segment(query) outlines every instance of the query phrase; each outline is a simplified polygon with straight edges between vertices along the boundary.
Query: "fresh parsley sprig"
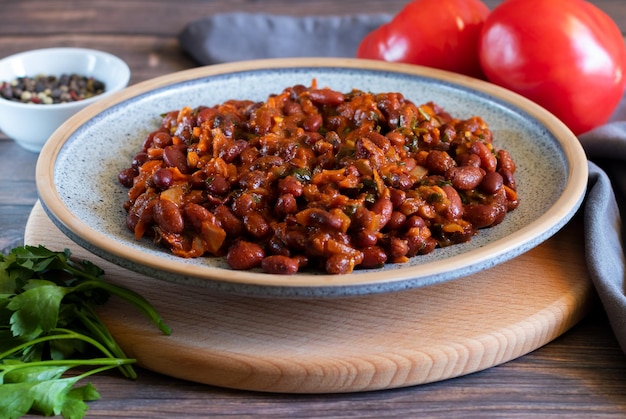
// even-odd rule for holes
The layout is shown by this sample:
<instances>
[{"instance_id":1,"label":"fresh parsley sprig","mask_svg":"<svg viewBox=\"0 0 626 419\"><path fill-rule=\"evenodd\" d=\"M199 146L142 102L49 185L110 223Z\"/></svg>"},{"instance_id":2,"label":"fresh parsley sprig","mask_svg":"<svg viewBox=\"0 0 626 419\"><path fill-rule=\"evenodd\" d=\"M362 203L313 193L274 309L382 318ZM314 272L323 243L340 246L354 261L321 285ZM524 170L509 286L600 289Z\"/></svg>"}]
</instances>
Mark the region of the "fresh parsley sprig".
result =
<instances>
[{"instance_id":1,"label":"fresh parsley sprig","mask_svg":"<svg viewBox=\"0 0 626 419\"><path fill-rule=\"evenodd\" d=\"M116 367L126 378L137 378L132 365L136 361L127 357L97 314L95 306L105 304L112 295L123 299L134 306L156 325L164 334L169 335L171 330L148 301L133 290L104 281L104 270L86 260L73 260L67 248L62 252L52 251L43 246L25 246L15 248L7 255L0 254L0 418L18 418L33 410L47 416L62 415L66 418L83 418L87 409L86 401L96 400L100 397L93 385L75 386L77 382L91 375ZM69 370L80 366L80 373L67 376Z\"/></svg>"}]
</instances>

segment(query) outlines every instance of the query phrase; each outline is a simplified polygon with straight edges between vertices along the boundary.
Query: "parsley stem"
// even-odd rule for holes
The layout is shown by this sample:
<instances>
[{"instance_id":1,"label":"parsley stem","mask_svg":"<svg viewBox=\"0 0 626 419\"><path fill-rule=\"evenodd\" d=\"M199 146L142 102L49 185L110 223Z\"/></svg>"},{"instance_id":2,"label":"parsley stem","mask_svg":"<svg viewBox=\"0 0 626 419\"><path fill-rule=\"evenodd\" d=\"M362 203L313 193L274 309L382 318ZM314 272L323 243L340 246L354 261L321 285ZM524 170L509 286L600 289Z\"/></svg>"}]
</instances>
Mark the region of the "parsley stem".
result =
<instances>
[{"instance_id":1,"label":"parsley stem","mask_svg":"<svg viewBox=\"0 0 626 419\"><path fill-rule=\"evenodd\" d=\"M4 370L8 371L23 368L57 366L66 366L70 367L83 366L97 366L99 365L104 366L109 369L136 362L134 359L128 358L91 358L89 359L72 359L52 360L32 361L21 363L15 363L3 365L0 365L0 370Z\"/></svg>"},{"instance_id":2,"label":"parsley stem","mask_svg":"<svg viewBox=\"0 0 626 419\"><path fill-rule=\"evenodd\" d=\"M83 334L62 328L51 329L51 334L39 337L16 346L5 352L0 354L0 360L4 359L17 352L37 344L48 341L68 339L82 340L94 346L110 359L121 359L118 358L99 342L92 338ZM131 366L130 372L126 368L121 372L127 377L132 378L136 378L136 374ZM132 363L136 362L132 359Z\"/></svg>"},{"instance_id":3,"label":"parsley stem","mask_svg":"<svg viewBox=\"0 0 626 419\"><path fill-rule=\"evenodd\" d=\"M129 289L120 287L102 280L96 279L92 279L80 283L73 288L73 292L84 290L82 289L100 288L127 301L138 309L162 331L166 335L171 335L171 329L166 325L164 321L151 304L143 297L139 294Z\"/></svg>"},{"instance_id":4,"label":"parsley stem","mask_svg":"<svg viewBox=\"0 0 626 419\"><path fill-rule=\"evenodd\" d=\"M85 341L95 347L110 359L128 359L121 349L121 347L117 355L102 344L96 340L84 334L61 328L51 329L51 334L39 337L11 348L10 350L0 354L0 360L29 347L36 345L43 342L57 340L66 340L73 339ZM120 364L120 371L125 378L135 379L138 377L132 366L124 364ZM136 362L134 359L132 363Z\"/></svg>"},{"instance_id":5,"label":"parsley stem","mask_svg":"<svg viewBox=\"0 0 626 419\"><path fill-rule=\"evenodd\" d=\"M120 362L117 363L108 365L104 365L98 368L93 369L85 372L77 376L76 378L81 379L85 378L91 375L99 373L113 368L122 366L125 362L124 363ZM125 360L121 360L121 359L118 361L127 361ZM92 365L91 363L88 365ZM96 361L98 360L97 358Z\"/></svg>"},{"instance_id":6,"label":"parsley stem","mask_svg":"<svg viewBox=\"0 0 626 419\"><path fill-rule=\"evenodd\" d=\"M82 323L95 337L99 339L100 343L108 348L115 357L122 358L127 358L127 357L123 350L115 340L108 330L104 325L95 311L90 304L84 304L80 309L74 309L76 316L80 319ZM120 368L122 374L129 378L135 379L137 375L131 366L126 365L121 367Z\"/></svg>"}]
</instances>

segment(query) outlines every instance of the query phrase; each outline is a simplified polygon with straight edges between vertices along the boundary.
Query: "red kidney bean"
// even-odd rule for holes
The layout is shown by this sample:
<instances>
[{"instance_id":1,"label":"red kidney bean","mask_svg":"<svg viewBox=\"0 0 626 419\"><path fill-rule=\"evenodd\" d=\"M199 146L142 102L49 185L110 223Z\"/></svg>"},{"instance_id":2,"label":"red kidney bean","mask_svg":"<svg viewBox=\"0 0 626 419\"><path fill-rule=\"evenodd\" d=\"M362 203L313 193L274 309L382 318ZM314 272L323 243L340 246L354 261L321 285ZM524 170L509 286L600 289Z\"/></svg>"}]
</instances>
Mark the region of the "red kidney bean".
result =
<instances>
[{"instance_id":1,"label":"red kidney bean","mask_svg":"<svg viewBox=\"0 0 626 419\"><path fill-rule=\"evenodd\" d=\"M406 193L404 190L396 189L395 188L390 190L390 199L393 205L393 209L400 207L402 204L406 199Z\"/></svg>"},{"instance_id":2,"label":"red kidney bean","mask_svg":"<svg viewBox=\"0 0 626 419\"><path fill-rule=\"evenodd\" d=\"M163 199L158 199L154 205L154 219L160 228L167 233L177 234L182 232L184 228L184 222L182 214L177 205L170 201Z\"/></svg>"},{"instance_id":3,"label":"red kidney bean","mask_svg":"<svg viewBox=\"0 0 626 419\"><path fill-rule=\"evenodd\" d=\"M354 244L359 248L364 248L373 246L377 243L378 239L378 234L373 231L365 229L361 229L354 233Z\"/></svg>"},{"instance_id":4,"label":"red kidney bean","mask_svg":"<svg viewBox=\"0 0 626 419\"><path fill-rule=\"evenodd\" d=\"M493 223L492 226L495 225L500 224L504 219L507 213L508 209L506 204L502 205L501 203L500 205L496 205L494 208L495 214L495 218Z\"/></svg>"},{"instance_id":5,"label":"red kidney bean","mask_svg":"<svg viewBox=\"0 0 626 419\"><path fill-rule=\"evenodd\" d=\"M243 234L244 228L243 221L239 218L225 205L219 205L214 209L214 214L219 222L221 227L225 230L228 236L233 237L239 237Z\"/></svg>"},{"instance_id":6,"label":"red kidney bean","mask_svg":"<svg viewBox=\"0 0 626 419\"><path fill-rule=\"evenodd\" d=\"M503 179L503 184L507 186L513 190L516 190L516 181L514 176L512 172L505 168L503 168L498 171L502 177Z\"/></svg>"},{"instance_id":7,"label":"red kidney bean","mask_svg":"<svg viewBox=\"0 0 626 419\"><path fill-rule=\"evenodd\" d=\"M156 170L153 176L153 181L156 188L161 189L167 189L172 185L173 181L173 176L171 171L167 168L161 168Z\"/></svg>"},{"instance_id":8,"label":"red kidney bean","mask_svg":"<svg viewBox=\"0 0 626 419\"><path fill-rule=\"evenodd\" d=\"M388 258L386 253L384 249L379 246L372 246L362 249L363 255L363 259L359 267L368 269L369 268L379 268L383 266L386 262Z\"/></svg>"},{"instance_id":9,"label":"red kidney bean","mask_svg":"<svg viewBox=\"0 0 626 419\"><path fill-rule=\"evenodd\" d=\"M275 207L275 211L279 216L283 217L289 214L294 214L298 211L298 207L297 202L295 198L292 194L283 194L277 199Z\"/></svg>"},{"instance_id":10,"label":"red kidney bean","mask_svg":"<svg viewBox=\"0 0 626 419\"><path fill-rule=\"evenodd\" d=\"M236 158L240 156L244 150L248 147L248 142L240 139L241 140L236 140L229 143L228 146L221 150L218 154L220 158L222 158L225 162L229 163L234 162Z\"/></svg>"},{"instance_id":11,"label":"red kidney bean","mask_svg":"<svg viewBox=\"0 0 626 419\"><path fill-rule=\"evenodd\" d=\"M386 249L389 255L393 258L399 258L404 256L408 253L409 249L407 240L396 237L391 237L388 244L387 243Z\"/></svg>"},{"instance_id":12,"label":"red kidney bean","mask_svg":"<svg viewBox=\"0 0 626 419\"><path fill-rule=\"evenodd\" d=\"M267 181L267 177L265 173L259 170L254 170L243 174L239 180L239 186L246 190L256 190L260 188L264 187Z\"/></svg>"},{"instance_id":13,"label":"red kidney bean","mask_svg":"<svg viewBox=\"0 0 626 419\"><path fill-rule=\"evenodd\" d=\"M461 166L469 166L480 167L481 165L481 160L479 156L476 154L471 153L467 154L463 154L457 159L458 161L458 165Z\"/></svg>"},{"instance_id":14,"label":"red kidney bean","mask_svg":"<svg viewBox=\"0 0 626 419\"><path fill-rule=\"evenodd\" d=\"M149 158L148 154L144 152L140 152L135 155L132 161L132 163L131 167L138 169L146 162L150 159Z\"/></svg>"},{"instance_id":15,"label":"red kidney bean","mask_svg":"<svg viewBox=\"0 0 626 419\"><path fill-rule=\"evenodd\" d=\"M442 189L446 195L449 201L449 205L446 212L449 219L456 220L462 217L463 213L463 204L461 198L456 189L449 185L443 185Z\"/></svg>"},{"instance_id":16,"label":"red kidney bean","mask_svg":"<svg viewBox=\"0 0 626 419\"><path fill-rule=\"evenodd\" d=\"M278 189L281 194L290 194L294 196L294 197L298 197L302 195L303 191L303 186L301 181L297 179L293 176L287 176L279 181L278 185Z\"/></svg>"},{"instance_id":17,"label":"red kidney bean","mask_svg":"<svg viewBox=\"0 0 626 419\"><path fill-rule=\"evenodd\" d=\"M229 249L226 256L226 261L232 269L241 270L248 270L260 266L265 257L265 253L260 245L250 242L241 240L234 243Z\"/></svg>"},{"instance_id":18,"label":"red kidney bean","mask_svg":"<svg viewBox=\"0 0 626 419\"><path fill-rule=\"evenodd\" d=\"M153 147L164 148L172 144L172 139L171 135L167 132L158 132L153 136L152 141L152 145Z\"/></svg>"},{"instance_id":19,"label":"red kidney bean","mask_svg":"<svg viewBox=\"0 0 626 419\"><path fill-rule=\"evenodd\" d=\"M134 231L139 221L139 215L134 211L128 211L125 220L126 225L129 230Z\"/></svg>"},{"instance_id":20,"label":"red kidney bean","mask_svg":"<svg viewBox=\"0 0 626 419\"><path fill-rule=\"evenodd\" d=\"M286 100L283 106L283 112L287 115L299 115L303 113L302 108L300 104L292 100Z\"/></svg>"},{"instance_id":21,"label":"red kidney bean","mask_svg":"<svg viewBox=\"0 0 626 419\"><path fill-rule=\"evenodd\" d=\"M452 168L446 172L446 179L450 181L455 189L462 190L470 190L476 188L481 183L485 173L484 169L472 166L460 166Z\"/></svg>"},{"instance_id":22,"label":"red kidney bean","mask_svg":"<svg viewBox=\"0 0 626 419\"><path fill-rule=\"evenodd\" d=\"M495 194L503 185L503 177L497 172L487 172L483 178L480 184L480 188L485 192L489 194Z\"/></svg>"},{"instance_id":23,"label":"red kidney bean","mask_svg":"<svg viewBox=\"0 0 626 419\"><path fill-rule=\"evenodd\" d=\"M206 180L206 188L210 193L218 195L223 195L227 194L230 190L230 184L226 178L220 175L216 175Z\"/></svg>"},{"instance_id":24,"label":"red kidney bean","mask_svg":"<svg viewBox=\"0 0 626 419\"><path fill-rule=\"evenodd\" d=\"M207 174L202 171L199 170L194 172L189 176L189 182L192 188L196 190L202 190L206 189L207 175Z\"/></svg>"},{"instance_id":25,"label":"red kidney bean","mask_svg":"<svg viewBox=\"0 0 626 419\"><path fill-rule=\"evenodd\" d=\"M367 132L364 136L374 143L374 144L384 152L388 151L389 147L390 149L391 144L388 138L379 133L374 131L369 131L371 132Z\"/></svg>"},{"instance_id":26,"label":"red kidney bean","mask_svg":"<svg viewBox=\"0 0 626 419\"><path fill-rule=\"evenodd\" d=\"M200 110L197 114L197 120L198 126L202 125L205 122L209 121L214 120L217 115L218 115L218 109L214 108L212 108L204 107L204 108Z\"/></svg>"},{"instance_id":27,"label":"red kidney bean","mask_svg":"<svg viewBox=\"0 0 626 419\"><path fill-rule=\"evenodd\" d=\"M167 112L163 117L163 121L162 119L161 127L156 131L160 131L164 130L168 132L170 132L172 127L174 126L178 118L178 116L180 112L180 110L175 110Z\"/></svg>"},{"instance_id":28,"label":"red kidney bean","mask_svg":"<svg viewBox=\"0 0 626 419\"><path fill-rule=\"evenodd\" d=\"M469 204L464 206L465 218L476 228L483 228L488 227L494 224L496 220L498 215L498 211L493 205L485 204Z\"/></svg>"},{"instance_id":29,"label":"red kidney bean","mask_svg":"<svg viewBox=\"0 0 626 419\"><path fill-rule=\"evenodd\" d=\"M265 237L270 233L271 229L266 219L260 213L256 212L252 212L243 218L245 230L254 237L259 239Z\"/></svg>"},{"instance_id":30,"label":"red kidney bean","mask_svg":"<svg viewBox=\"0 0 626 419\"><path fill-rule=\"evenodd\" d=\"M437 242L431 237L422 237L421 235L412 236L406 237L407 247L407 251L406 256L409 257L431 253L435 248L437 246Z\"/></svg>"},{"instance_id":31,"label":"red kidney bean","mask_svg":"<svg viewBox=\"0 0 626 419\"><path fill-rule=\"evenodd\" d=\"M234 199L232 203L232 209L235 214L240 217L244 217L251 212L254 211L257 205L257 200L252 194L248 193L243 193Z\"/></svg>"},{"instance_id":32,"label":"red kidney bean","mask_svg":"<svg viewBox=\"0 0 626 419\"><path fill-rule=\"evenodd\" d=\"M389 197L384 197L378 199L372 206L370 210L376 214L380 215L379 222L379 229L382 229L389 221L391 217L393 210L393 205Z\"/></svg>"},{"instance_id":33,"label":"red kidney bean","mask_svg":"<svg viewBox=\"0 0 626 419\"><path fill-rule=\"evenodd\" d=\"M399 211L393 211L391 214L389 221L386 225L386 228L390 230L397 230L402 228L405 223L407 219L406 215Z\"/></svg>"},{"instance_id":34,"label":"red kidney bean","mask_svg":"<svg viewBox=\"0 0 626 419\"><path fill-rule=\"evenodd\" d=\"M326 272L333 274L346 274L351 272L355 265L354 260L349 256L341 254L333 254L326 260L325 267Z\"/></svg>"},{"instance_id":35,"label":"red kidney bean","mask_svg":"<svg viewBox=\"0 0 626 419\"><path fill-rule=\"evenodd\" d=\"M183 174L188 172L187 158L185 152L183 151L186 147L184 148L178 145L172 145L164 148L163 153L163 159L166 165L170 167L175 167L179 169Z\"/></svg>"},{"instance_id":36,"label":"red kidney bean","mask_svg":"<svg viewBox=\"0 0 626 419\"><path fill-rule=\"evenodd\" d=\"M291 252L290 248L276 236L270 238L265 246L267 253L273 255L277 255L290 256Z\"/></svg>"},{"instance_id":37,"label":"red kidney bean","mask_svg":"<svg viewBox=\"0 0 626 419\"><path fill-rule=\"evenodd\" d=\"M431 174L443 174L447 171L456 166L455 162L450 155L446 152L438 150L433 150L429 152L425 162L425 167L429 170Z\"/></svg>"},{"instance_id":38,"label":"red kidney bean","mask_svg":"<svg viewBox=\"0 0 626 419\"><path fill-rule=\"evenodd\" d=\"M296 250L301 251L305 249L308 243L308 236L305 231L299 230L287 230L284 235L283 239L286 245L290 248Z\"/></svg>"},{"instance_id":39,"label":"red kidney bean","mask_svg":"<svg viewBox=\"0 0 626 419\"><path fill-rule=\"evenodd\" d=\"M456 134L456 129L451 125L447 123L445 123L439 128L441 141L447 143L453 143L456 138L457 132Z\"/></svg>"},{"instance_id":40,"label":"red kidney bean","mask_svg":"<svg viewBox=\"0 0 626 419\"><path fill-rule=\"evenodd\" d=\"M487 172L491 172L496 170L497 164L497 160L493 153L489 149L485 144L479 141L477 141L471 144L471 152L479 156L481 163L481 167Z\"/></svg>"},{"instance_id":41,"label":"red kidney bean","mask_svg":"<svg viewBox=\"0 0 626 419\"><path fill-rule=\"evenodd\" d=\"M118 180L120 184L128 188L132 187L134 182L134 178L139 174L138 170L132 167L122 170L118 175Z\"/></svg>"},{"instance_id":42,"label":"red kidney bean","mask_svg":"<svg viewBox=\"0 0 626 419\"><path fill-rule=\"evenodd\" d=\"M295 215L299 223L304 226L318 226L329 229L332 231L340 231L343 226L343 220L330 212L320 208L310 208L302 211Z\"/></svg>"},{"instance_id":43,"label":"red kidney bean","mask_svg":"<svg viewBox=\"0 0 626 419\"><path fill-rule=\"evenodd\" d=\"M299 268L299 261L296 259L281 255L272 255L264 258L261 263L261 267L266 273L282 275L291 275L297 273Z\"/></svg>"},{"instance_id":44,"label":"red kidney bean","mask_svg":"<svg viewBox=\"0 0 626 419\"><path fill-rule=\"evenodd\" d=\"M407 174L398 174L397 179L395 179L392 183L393 187L398 188L404 189L408 189L412 187L416 180L409 175Z\"/></svg>"},{"instance_id":45,"label":"red kidney bean","mask_svg":"<svg viewBox=\"0 0 626 419\"><path fill-rule=\"evenodd\" d=\"M193 226L196 231L200 232L202 229L202 223L207 221L210 222L215 222L216 218L214 215L201 205L193 203L189 203L184 207L183 212L184 218Z\"/></svg>"},{"instance_id":46,"label":"red kidney bean","mask_svg":"<svg viewBox=\"0 0 626 419\"><path fill-rule=\"evenodd\" d=\"M351 218L351 227L357 229L362 229L371 230L374 226L374 222L375 214L371 211L364 207L358 206L355 211Z\"/></svg>"},{"instance_id":47,"label":"red kidney bean","mask_svg":"<svg viewBox=\"0 0 626 419\"><path fill-rule=\"evenodd\" d=\"M392 131L386 134L386 136L390 142L394 147L404 147L406 143L406 136L401 133L397 131Z\"/></svg>"},{"instance_id":48,"label":"red kidney bean","mask_svg":"<svg viewBox=\"0 0 626 419\"><path fill-rule=\"evenodd\" d=\"M496 153L498 165L498 169L501 170L505 169L506 170L513 174L516 170L516 165L513 160L508 151L501 149Z\"/></svg>"},{"instance_id":49,"label":"red kidney bean","mask_svg":"<svg viewBox=\"0 0 626 419\"><path fill-rule=\"evenodd\" d=\"M142 147L142 151L146 151L154 146L153 144L153 140L155 135L162 132L166 133L170 133L168 129L164 127L162 127L150 133L149 133L144 140ZM167 117L164 117L163 123L164 122L165 123Z\"/></svg>"},{"instance_id":50,"label":"red kidney bean","mask_svg":"<svg viewBox=\"0 0 626 419\"><path fill-rule=\"evenodd\" d=\"M304 120L302 124L303 129L310 132L317 132L323 122L323 119L321 115L317 114L312 114L314 115L307 115Z\"/></svg>"},{"instance_id":51,"label":"red kidney bean","mask_svg":"<svg viewBox=\"0 0 626 419\"><path fill-rule=\"evenodd\" d=\"M407 220L405 224L406 229L415 228L419 228L427 226L423 218L417 215L411 215L411 216L407 218Z\"/></svg>"},{"instance_id":52,"label":"red kidney bean","mask_svg":"<svg viewBox=\"0 0 626 419\"><path fill-rule=\"evenodd\" d=\"M343 103L345 98L342 92L335 91L328 89L316 89L309 92L309 97L312 102L319 105L332 106L337 106Z\"/></svg>"},{"instance_id":53,"label":"red kidney bean","mask_svg":"<svg viewBox=\"0 0 626 419\"><path fill-rule=\"evenodd\" d=\"M259 156L260 155L259 151L255 148L250 147L245 149L244 149L239 156L239 160L242 165L249 165L253 163Z\"/></svg>"}]
</instances>

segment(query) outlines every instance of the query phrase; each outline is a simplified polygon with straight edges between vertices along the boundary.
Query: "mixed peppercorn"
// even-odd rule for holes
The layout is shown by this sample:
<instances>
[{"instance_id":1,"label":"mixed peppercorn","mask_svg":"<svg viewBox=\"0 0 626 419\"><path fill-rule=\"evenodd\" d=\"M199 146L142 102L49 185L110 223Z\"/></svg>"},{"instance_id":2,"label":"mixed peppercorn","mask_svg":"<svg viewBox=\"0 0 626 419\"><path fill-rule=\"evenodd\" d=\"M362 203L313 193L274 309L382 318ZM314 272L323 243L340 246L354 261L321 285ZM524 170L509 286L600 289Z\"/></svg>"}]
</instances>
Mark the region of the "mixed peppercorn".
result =
<instances>
[{"instance_id":1,"label":"mixed peppercorn","mask_svg":"<svg viewBox=\"0 0 626 419\"><path fill-rule=\"evenodd\" d=\"M20 77L10 81L4 81L0 83L0 98L23 103L42 104L54 104L74 102L86 99L100 94L105 91L105 84L101 81L94 78L75 74L63 74L59 77L51 75L46 75L42 74L34 77Z\"/></svg>"}]
</instances>

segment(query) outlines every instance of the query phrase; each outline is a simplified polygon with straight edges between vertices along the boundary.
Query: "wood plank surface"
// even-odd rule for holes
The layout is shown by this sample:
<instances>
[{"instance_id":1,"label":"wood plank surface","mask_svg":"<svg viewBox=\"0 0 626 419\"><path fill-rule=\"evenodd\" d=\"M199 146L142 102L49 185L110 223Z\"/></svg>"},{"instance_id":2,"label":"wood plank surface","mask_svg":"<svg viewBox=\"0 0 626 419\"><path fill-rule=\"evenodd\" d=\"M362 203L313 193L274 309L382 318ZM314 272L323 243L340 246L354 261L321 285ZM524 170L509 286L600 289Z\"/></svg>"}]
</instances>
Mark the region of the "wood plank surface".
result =
<instances>
[{"instance_id":1,"label":"wood plank surface","mask_svg":"<svg viewBox=\"0 0 626 419\"><path fill-rule=\"evenodd\" d=\"M537 248L501 265L461 279L414 290L349 298L305 299L256 298L217 294L206 289L157 280L131 272L103 260L78 247L54 226L38 203L30 216L25 233L25 243L36 245L42 242L57 249L74 248L75 256L88 259L104 268L109 280L134 289L152 302L173 330L172 336L163 336L131 307L112 300L100 313L122 348L144 368L175 377L217 386L256 391L291 393L338 393L396 388L438 381L479 371L509 361L543 346L576 324L586 313L593 294L584 259L581 231L575 223ZM563 264L563 255L569 255L570 263Z\"/></svg>"},{"instance_id":2,"label":"wood plank surface","mask_svg":"<svg viewBox=\"0 0 626 419\"><path fill-rule=\"evenodd\" d=\"M570 330L546 345L516 359L485 370L455 378L415 386L379 391L333 394L298 394L270 393L229 389L174 378L139 367L137 381L124 380L115 370L94 376L90 380L102 395L102 399L91 403L87 418L148 418L152 419L201 418L406 418L626 418L626 358L617 343L603 308L596 302L588 314ZM408 0L107 0L21 0L0 2L0 57L26 50L46 47L75 46L101 49L120 56L129 63L132 71L131 84L197 65L179 47L176 36L188 22L219 12L242 11L291 14L296 15L313 14L396 13ZM37 155L23 150L0 132L0 247L4 253L14 246L23 243L25 226L30 212L37 199L34 175ZM626 34L626 2L622 0L591 0L615 20L622 32ZM487 0L490 7L500 4L501 0Z\"/></svg>"}]
</instances>

